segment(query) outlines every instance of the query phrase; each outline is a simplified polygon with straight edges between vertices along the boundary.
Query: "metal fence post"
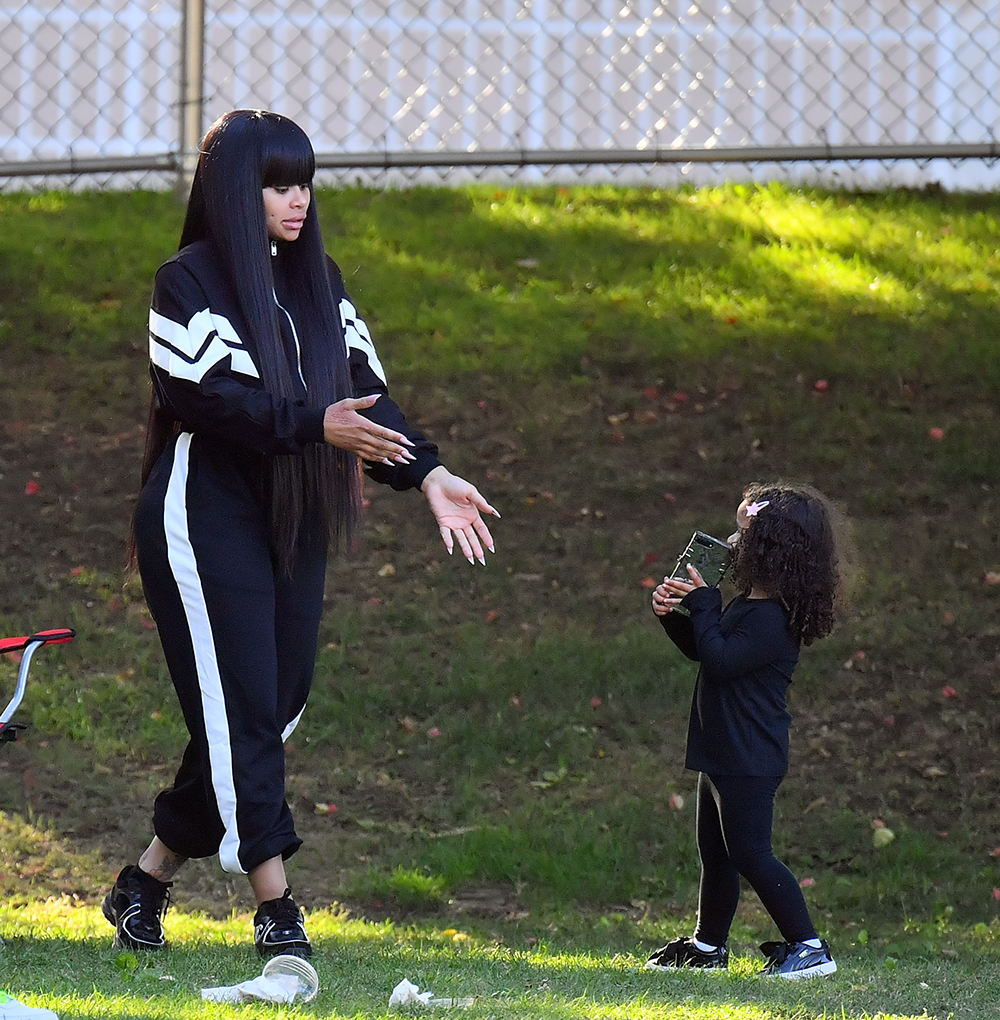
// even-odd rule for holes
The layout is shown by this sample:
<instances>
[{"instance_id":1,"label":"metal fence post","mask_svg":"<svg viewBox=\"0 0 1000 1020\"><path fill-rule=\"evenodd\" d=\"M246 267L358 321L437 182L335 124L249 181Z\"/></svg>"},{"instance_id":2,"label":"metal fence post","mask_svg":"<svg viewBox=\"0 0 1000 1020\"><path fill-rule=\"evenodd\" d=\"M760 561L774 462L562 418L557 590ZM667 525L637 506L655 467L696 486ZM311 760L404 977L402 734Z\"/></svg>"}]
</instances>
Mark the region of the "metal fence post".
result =
<instances>
[{"instance_id":1,"label":"metal fence post","mask_svg":"<svg viewBox=\"0 0 1000 1020\"><path fill-rule=\"evenodd\" d=\"M204 0L182 0L182 37L179 132L180 136L180 165L176 192L181 200L187 201L200 150L203 126L204 96L204 35L205 15Z\"/></svg>"}]
</instances>

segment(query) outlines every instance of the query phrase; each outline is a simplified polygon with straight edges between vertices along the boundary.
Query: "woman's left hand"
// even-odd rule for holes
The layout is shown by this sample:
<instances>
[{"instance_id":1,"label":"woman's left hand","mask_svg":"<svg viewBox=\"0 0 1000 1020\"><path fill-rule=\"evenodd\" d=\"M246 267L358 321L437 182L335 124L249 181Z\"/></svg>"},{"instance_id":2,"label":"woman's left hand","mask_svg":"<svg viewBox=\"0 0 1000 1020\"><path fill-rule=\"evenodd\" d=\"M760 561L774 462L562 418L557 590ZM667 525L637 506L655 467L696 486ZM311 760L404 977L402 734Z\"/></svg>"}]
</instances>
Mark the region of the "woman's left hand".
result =
<instances>
[{"instance_id":1,"label":"woman's left hand","mask_svg":"<svg viewBox=\"0 0 1000 1020\"><path fill-rule=\"evenodd\" d=\"M485 566L484 544L490 552L495 552L493 539L480 512L500 517L499 512L491 506L473 485L439 465L430 471L424 479L421 488L437 521L442 538L450 555L453 551L455 537L468 562L473 563L477 560Z\"/></svg>"}]
</instances>

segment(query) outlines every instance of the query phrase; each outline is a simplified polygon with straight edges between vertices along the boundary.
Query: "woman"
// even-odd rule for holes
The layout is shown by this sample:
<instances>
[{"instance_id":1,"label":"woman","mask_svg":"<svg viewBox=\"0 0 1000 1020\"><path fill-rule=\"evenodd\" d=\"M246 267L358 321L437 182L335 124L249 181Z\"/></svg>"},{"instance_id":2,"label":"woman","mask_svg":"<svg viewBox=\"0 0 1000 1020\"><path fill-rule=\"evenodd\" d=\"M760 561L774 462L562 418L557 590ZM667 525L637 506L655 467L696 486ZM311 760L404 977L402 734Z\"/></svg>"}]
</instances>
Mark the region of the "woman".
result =
<instances>
[{"instance_id":1,"label":"woman","mask_svg":"<svg viewBox=\"0 0 1000 1020\"><path fill-rule=\"evenodd\" d=\"M153 393L142 482L133 522L133 551L191 738L172 787L156 797L152 839L136 864L123 868L102 907L116 930L115 947L141 951L165 946L162 924L172 877L187 858L218 855L225 871L247 874L257 902L254 939L260 955L312 953L303 918L287 887L283 862L301 846L284 795L284 743L302 714L313 674L328 543L349 542L360 521L360 458L371 477L396 489L418 488L425 494L450 554L456 538L468 561L485 563L483 548L494 545L481 511L499 516L477 490L439 463L436 447L408 423L387 394L385 377L366 327L345 292L341 272L324 251L310 187L316 164L308 137L289 119L268 112L239 110L226 114L209 129L195 174L179 250L156 274L149 325Z\"/></svg>"}]
</instances>

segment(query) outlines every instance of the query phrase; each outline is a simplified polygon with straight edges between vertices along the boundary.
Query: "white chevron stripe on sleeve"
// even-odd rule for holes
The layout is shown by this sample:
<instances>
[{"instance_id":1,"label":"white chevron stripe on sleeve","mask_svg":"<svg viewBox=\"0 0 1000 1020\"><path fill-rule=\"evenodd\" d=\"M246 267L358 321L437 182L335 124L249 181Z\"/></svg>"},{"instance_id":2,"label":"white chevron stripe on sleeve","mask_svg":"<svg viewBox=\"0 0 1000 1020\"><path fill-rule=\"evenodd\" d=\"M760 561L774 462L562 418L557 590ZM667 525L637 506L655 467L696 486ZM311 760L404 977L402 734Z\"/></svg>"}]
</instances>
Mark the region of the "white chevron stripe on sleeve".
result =
<instances>
[{"instance_id":1,"label":"white chevron stripe on sleeve","mask_svg":"<svg viewBox=\"0 0 1000 1020\"><path fill-rule=\"evenodd\" d=\"M364 353L371 368L383 383L386 383L386 376L377 354L366 323L361 319L352 303L346 298L342 298L340 304L340 312L344 328L346 341L348 348L353 348Z\"/></svg>"},{"instance_id":2,"label":"white chevron stripe on sleeve","mask_svg":"<svg viewBox=\"0 0 1000 1020\"><path fill-rule=\"evenodd\" d=\"M228 319L206 308L193 314L186 326L150 309L149 320L149 355L152 362L173 377L198 382L224 358L231 358L232 371L258 379L259 373L244 344Z\"/></svg>"}]
</instances>

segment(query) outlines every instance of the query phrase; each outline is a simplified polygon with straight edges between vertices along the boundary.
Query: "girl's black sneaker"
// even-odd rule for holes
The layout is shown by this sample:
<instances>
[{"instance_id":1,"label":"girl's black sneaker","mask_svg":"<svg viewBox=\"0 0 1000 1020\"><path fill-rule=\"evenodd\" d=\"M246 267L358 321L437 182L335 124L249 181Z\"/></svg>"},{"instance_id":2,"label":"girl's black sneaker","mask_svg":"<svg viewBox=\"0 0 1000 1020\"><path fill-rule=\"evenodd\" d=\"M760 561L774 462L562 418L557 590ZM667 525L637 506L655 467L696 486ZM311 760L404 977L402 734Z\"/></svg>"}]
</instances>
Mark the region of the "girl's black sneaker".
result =
<instances>
[{"instance_id":1,"label":"girl's black sneaker","mask_svg":"<svg viewBox=\"0 0 1000 1020\"><path fill-rule=\"evenodd\" d=\"M703 969L725 969L728 965L728 952L725 945L709 951L704 951L698 948L691 937L681 937L672 941L651 955L645 965L645 969L656 970L669 970L683 967Z\"/></svg>"},{"instance_id":2,"label":"girl's black sneaker","mask_svg":"<svg viewBox=\"0 0 1000 1020\"><path fill-rule=\"evenodd\" d=\"M760 945L761 952L769 959L762 972L763 976L772 976L795 980L829 975L837 972L837 963L833 960L828 944L823 940L820 947L813 947L804 943L766 942Z\"/></svg>"}]
</instances>

